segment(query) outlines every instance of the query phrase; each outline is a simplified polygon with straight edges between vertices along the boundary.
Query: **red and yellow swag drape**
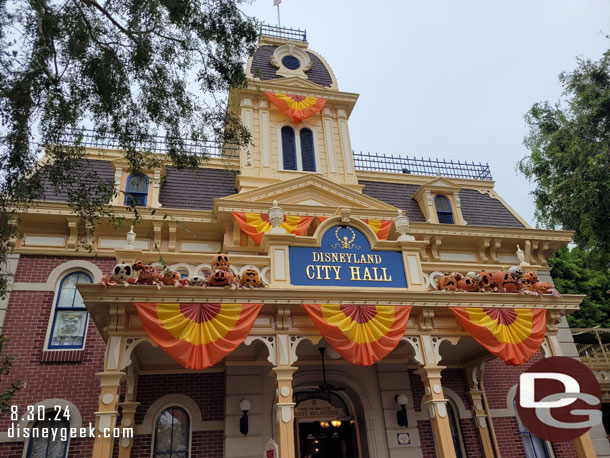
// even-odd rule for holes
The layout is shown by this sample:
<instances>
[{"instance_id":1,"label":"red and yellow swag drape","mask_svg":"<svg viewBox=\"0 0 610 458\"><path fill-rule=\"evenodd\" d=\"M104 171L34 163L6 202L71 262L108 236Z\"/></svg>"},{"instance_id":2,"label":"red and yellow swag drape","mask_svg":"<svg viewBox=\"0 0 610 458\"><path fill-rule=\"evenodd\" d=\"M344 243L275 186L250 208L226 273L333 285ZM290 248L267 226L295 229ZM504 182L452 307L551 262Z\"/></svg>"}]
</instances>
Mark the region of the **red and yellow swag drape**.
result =
<instances>
[{"instance_id":1,"label":"red and yellow swag drape","mask_svg":"<svg viewBox=\"0 0 610 458\"><path fill-rule=\"evenodd\" d=\"M506 364L516 366L525 363L537 353L543 341L546 324L546 311L542 309L483 308L459 308L451 307L452 312L460 323L470 334L476 340L489 351L496 356L504 360Z\"/></svg>"},{"instance_id":2,"label":"red and yellow swag drape","mask_svg":"<svg viewBox=\"0 0 610 458\"><path fill-rule=\"evenodd\" d=\"M156 343L169 355L184 367L190 369L204 369L212 366L221 360L243 342L247 336L263 304L217 303L134 303L145 330Z\"/></svg>"},{"instance_id":3,"label":"red and yellow swag drape","mask_svg":"<svg viewBox=\"0 0 610 458\"><path fill-rule=\"evenodd\" d=\"M295 124L301 123L304 120L321 110L324 106L327 100L327 99L308 96L303 96L291 94L279 93L265 92L270 101L276 106L280 112L290 117Z\"/></svg>"},{"instance_id":4,"label":"red and yellow swag drape","mask_svg":"<svg viewBox=\"0 0 610 458\"><path fill-rule=\"evenodd\" d=\"M346 360L356 365L369 366L387 356L397 345L404 334L407 325L411 307L378 305L330 304L303 304L306 311L327 342Z\"/></svg>"},{"instance_id":5,"label":"red and yellow swag drape","mask_svg":"<svg viewBox=\"0 0 610 458\"><path fill-rule=\"evenodd\" d=\"M264 233L269 232L272 226L266 213L233 212L233 216L240 227L257 246L260 246ZM280 227L284 228L288 234L302 235L306 233L314 217L299 216L291 215L284 215L284 221Z\"/></svg>"},{"instance_id":6,"label":"red and yellow swag drape","mask_svg":"<svg viewBox=\"0 0 610 458\"><path fill-rule=\"evenodd\" d=\"M363 219L361 219L364 223L368 225L374 231L377 236L378 240L387 240L392 227L393 221L391 220L364 219ZM322 222L329 217L318 217L319 221Z\"/></svg>"}]
</instances>

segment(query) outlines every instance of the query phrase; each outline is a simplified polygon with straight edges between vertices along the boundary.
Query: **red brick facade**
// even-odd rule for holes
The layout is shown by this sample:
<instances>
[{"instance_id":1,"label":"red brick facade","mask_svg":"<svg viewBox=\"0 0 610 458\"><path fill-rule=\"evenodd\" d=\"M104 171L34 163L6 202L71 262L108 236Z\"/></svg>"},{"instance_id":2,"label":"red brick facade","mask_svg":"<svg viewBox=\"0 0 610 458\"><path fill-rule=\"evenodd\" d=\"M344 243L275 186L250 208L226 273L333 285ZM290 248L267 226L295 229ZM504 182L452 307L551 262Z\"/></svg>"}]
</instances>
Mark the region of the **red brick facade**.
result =
<instances>
[{"instance_id":1,"label":"red brick facade","mask_svg":"<svg viewBox=\"0 0 610 458\"><path fill-rule=\"evenodd\" d=\"M18 357L10 374L12 379L23 379L27 383L12 402L21 408L52 398L67 400L74 404L80 412L84 426L94 422L94 413L98 407L99 382L94 374L103 369L105 345L93 323L89 321L85 350L78 352L43 352L54 296L54 291L15 291L11 293L8 311L4 325L4 334L11 339L7 347L7 354ZM141 403L136 413L136 425L141 425L147 411L154 402L168 394L181 394L189 397L198 405L202 421L224 421L225 407L225 374L220 372L162 375L141 375L138 380L137 400ZM21 256L14 281L18 283L46 283L52 271L58 266L68 261L81 260L93 263L104 273L110 272L115 261L111 259L39 256ZM495 359L486 364L484 384L490 409L507 409L507 394L524 368L507 366L502 361ZM515 417L494 417L493 422L500 451L504 458L526 457ZM193 431L191 441L192 456L218 458L224 455L224 430L211 431ZM469 413L471 408L464 370L451 368L443 371L442 384L453 391ZM467 457L482 457L478 434L473 418L460 418L460 424ZM428 458L436 457L432 431L429 421L417 421L423 457ZM71 439L69 447L69 457L82 458L91 456L93 441L89 439ZM132 451L132 457L150 458L151 435L136 435ZM420 377L410 370L409 375L415 410L419 413L424 390ZM0 443L0 457L22 458L24 442ZM576 457L572 442L552 444L556 458ZM7 415L0 417L0 431L6 431L11 423ZM539 360L541 356L537 355L525 368Z\"/></svg>"}]
</instances>

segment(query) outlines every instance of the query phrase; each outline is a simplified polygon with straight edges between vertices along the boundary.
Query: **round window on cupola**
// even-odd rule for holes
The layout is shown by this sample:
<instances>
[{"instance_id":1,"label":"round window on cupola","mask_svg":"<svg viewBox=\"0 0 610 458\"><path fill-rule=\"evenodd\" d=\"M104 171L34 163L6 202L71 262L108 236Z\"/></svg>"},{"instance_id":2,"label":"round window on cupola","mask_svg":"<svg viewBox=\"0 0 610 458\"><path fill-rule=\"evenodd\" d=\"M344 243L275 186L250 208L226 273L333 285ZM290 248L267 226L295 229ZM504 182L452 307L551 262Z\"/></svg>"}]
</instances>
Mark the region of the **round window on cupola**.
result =
<instances>
[{"instance_id":1,"label":"round window on cupola","mask_svg":"<svg viewBox=\"0 0 610 458\"><path fill-rule=\"evenodd\" d=\"M301 64L300 60L296 57L292 55L287 55L282 58L282 62L283 66L291 70L295 70L299 68Z\"/></svg>"}]
</instances>

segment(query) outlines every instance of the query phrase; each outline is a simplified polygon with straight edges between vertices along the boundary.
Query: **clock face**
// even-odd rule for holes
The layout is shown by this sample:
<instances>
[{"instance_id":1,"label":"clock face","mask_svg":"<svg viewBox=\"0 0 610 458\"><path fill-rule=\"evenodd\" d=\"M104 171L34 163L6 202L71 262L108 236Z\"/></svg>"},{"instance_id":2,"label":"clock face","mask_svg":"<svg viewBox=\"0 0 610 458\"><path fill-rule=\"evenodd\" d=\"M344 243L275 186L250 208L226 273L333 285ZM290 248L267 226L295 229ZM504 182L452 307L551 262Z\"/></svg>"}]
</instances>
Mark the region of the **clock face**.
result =
<instances>
[{"instance_id":1,"label":"clock face","mask_svg":"<svg viewBox=\"0 0 610 458\"><path fill-rule=\"evenodd\" d=\"M282 58L282 65L291 70L295 70L299 68L301 64L298 58L292 55L287 55Z\"/></svg>"}]
</instances>

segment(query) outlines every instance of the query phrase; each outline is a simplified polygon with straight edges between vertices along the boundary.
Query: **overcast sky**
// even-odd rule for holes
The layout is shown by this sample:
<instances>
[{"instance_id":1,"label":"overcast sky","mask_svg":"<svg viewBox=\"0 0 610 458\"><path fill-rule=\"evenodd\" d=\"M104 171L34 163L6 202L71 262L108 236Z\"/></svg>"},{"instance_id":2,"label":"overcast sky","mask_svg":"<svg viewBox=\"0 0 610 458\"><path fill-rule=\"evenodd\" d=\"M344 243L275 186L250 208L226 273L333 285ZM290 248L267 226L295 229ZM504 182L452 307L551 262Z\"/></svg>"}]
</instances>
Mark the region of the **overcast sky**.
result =
<instances>
[{"instance_id":1,"label":"overcast sky","mask_svg":"<svg viewBox=\"0 0 610 458\"><path fill-rule=\"evenodd\" d=\"M528 131L523 116L534 102L548 100L555 102L562 93L557 76L561 71L575 69L577 56L598 60L610 46L610 41L601 34L610 34L610 2L606 0L513 0L509 1L431 0L373 1L351 0L282 0L280 8L282 26L306 28L310 48L324 56L335 73L340 90L359 93L360 97L350 118L352 145L355 151L402 154L410 156L488 162L499 193L517 212L534 226L534 205L529 192L534 187L515 171L515 163L528 153L521 142ZM272 0L255 0L251 5L242 5L244 12L272 25L277 25L277 12Z\"/></svg>"}]
</instances>

